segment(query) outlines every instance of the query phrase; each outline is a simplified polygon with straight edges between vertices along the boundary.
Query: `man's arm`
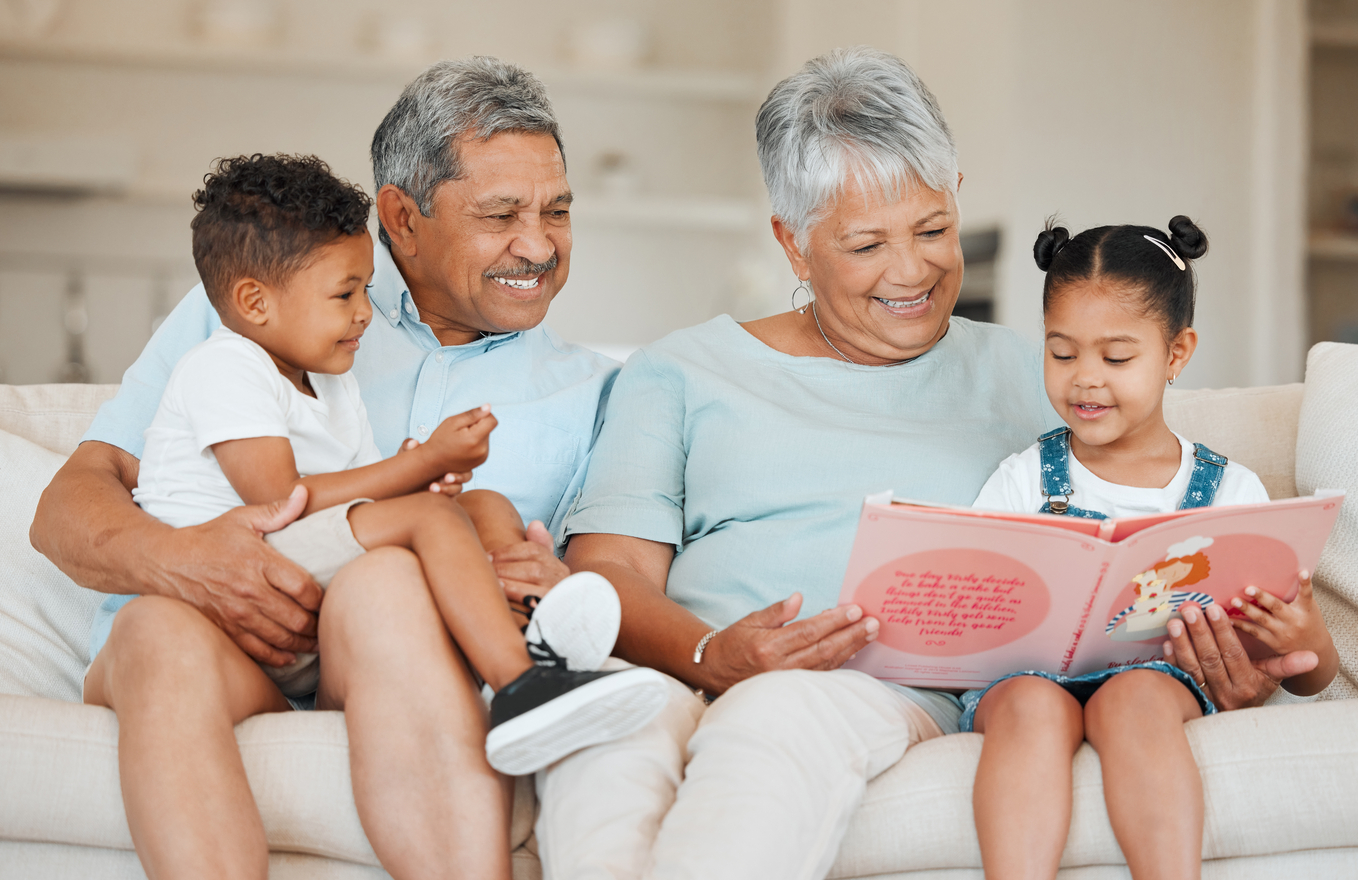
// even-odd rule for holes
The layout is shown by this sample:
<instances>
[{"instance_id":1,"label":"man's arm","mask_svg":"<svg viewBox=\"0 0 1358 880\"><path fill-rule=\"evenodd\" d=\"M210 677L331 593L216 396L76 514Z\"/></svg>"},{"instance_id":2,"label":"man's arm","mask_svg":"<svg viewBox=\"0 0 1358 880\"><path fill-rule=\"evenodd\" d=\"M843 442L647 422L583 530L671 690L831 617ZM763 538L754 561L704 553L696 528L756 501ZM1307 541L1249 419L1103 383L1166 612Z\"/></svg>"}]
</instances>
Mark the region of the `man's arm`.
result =
<instances>
[{"instance_id":1,"label":"man's arm","mask_svg":"<svg viewBox=\"0 0 1358 880\"><path fill-rule=\"evenodd\" d=\"M627 536L604 534L577 534L571 538L565 558L572 571L592 570L606 577L617 590L622 606L622 622L614 654L628 661L657 669L710 694L718 694L756 673L778 669L835 669L877 637L878 621L863 616L857 605L831 609L806 620L792 623L801 607L800 594L753 613L721 631L707 643L700 665L693 662L695 648L711 627L665 595L665 586L675 549L670 545Z\"/></svg>"},{"instance_id":2,"label":"man's arm","mask_svg":"<svg viewBox=\"0 0 1358 880\"><path fill-rule=\"evenodd\" d=\"M105 593L137 593L175 597L194 605L219 626L252 657L278 666L292 661L292 652L315 650L316 612L322 592L308 574L261 540L261 534L281 528L299 515L306 499L303 492L275 504L238 508L199 526L175 530L143 512L131 498L140 467L137 458L117 447L94 440L80 445L41 496L30 532L31 544L80 585Z\"/></svg>"}]
</instances>

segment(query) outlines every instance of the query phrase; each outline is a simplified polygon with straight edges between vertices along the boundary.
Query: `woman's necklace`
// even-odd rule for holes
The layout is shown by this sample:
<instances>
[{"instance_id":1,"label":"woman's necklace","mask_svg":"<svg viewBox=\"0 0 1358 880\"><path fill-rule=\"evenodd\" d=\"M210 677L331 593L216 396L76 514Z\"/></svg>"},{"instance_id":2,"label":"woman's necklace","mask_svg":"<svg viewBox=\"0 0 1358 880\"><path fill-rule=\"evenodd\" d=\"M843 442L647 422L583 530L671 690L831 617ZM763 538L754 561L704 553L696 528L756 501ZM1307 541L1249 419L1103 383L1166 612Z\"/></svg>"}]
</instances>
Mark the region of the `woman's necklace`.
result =
<instances>
[{"instance_id":1,"label":"woman's necklace","mask_svg":"<svg viewBox=\"0 0 1358 880\"><path fill-rule=\"evenodd\" d=\"M815 323L820 334L827 345L838 355L847 362L854 365L861 365L851 359L837 348L828 338L823 329L819 321L816 306L816 301L813 299L810 306ZM918 358L918 356L908 359L878 366L888 367L901 365L909 363Z\"/></svg>"}]
</instances>

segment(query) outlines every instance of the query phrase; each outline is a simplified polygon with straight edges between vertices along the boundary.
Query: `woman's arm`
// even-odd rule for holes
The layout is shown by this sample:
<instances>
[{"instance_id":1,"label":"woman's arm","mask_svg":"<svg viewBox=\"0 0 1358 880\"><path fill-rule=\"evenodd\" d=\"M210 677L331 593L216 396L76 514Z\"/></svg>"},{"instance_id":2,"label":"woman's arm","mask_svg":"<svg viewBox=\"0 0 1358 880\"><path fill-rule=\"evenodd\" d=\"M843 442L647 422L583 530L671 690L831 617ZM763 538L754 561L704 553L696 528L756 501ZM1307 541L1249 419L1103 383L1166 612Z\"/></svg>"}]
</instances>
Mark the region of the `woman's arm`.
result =
<instances>
[{"instance_id":1,"label":"woman's arm","mask_svg":"<svg viewBox=\"0 0 1358 880\"><path fill-rule=\"evenodd\" d=\"M455 482L465 481L470 470L484 461L488 453L488 436L497 423L486 406L444 419L426 443L403 448L396 456L369 465L339 472L299 476L291 443L286 437L268 436L222 441L211 446L218 463L233 488L246 504L262 504L288 497L298 485L306 487L308 500L303 516L359 498L385 499L417 492L437 482L451 490ZM445 479L456 473L457 480Z\"/></svg>"},{"instance_id":2,"label":"woman's arm","mask_svg":"<svg viewBox=\"0 0 1358 880\"><path fill-rule=\"evenodd\" d=\"M572 571L592 570L606 577L617 590L622 606L622 622L614 654L633 663L655 668L710 694L718 694L760 672L781 669L836 669L876 637L879 622L863 616L857 605L831 609L806 620L791 623L802 606L799 593L733 623L708 642L700 664L692 662L695 649L710 627L664 594L674 550L672 545L612 534L576 534L567 547L566 560Z\"/></svg>"},{"instance_id":3,"label":"woman's arm","mask_svg":"<svg viewBox=\"0 0 1358 880\"><path fill-rule=\"evenodd\" d=\"M31 544L80 585L105 593L166 595L190 603L218 625L253 658L278 665L292 661L294 651L315 651L315 614L323 594L311 577L260 539L261 534L282 528L301 512L302 497L263 507L239 508L199 526L176 530L147 515L133 502L130 492L137 482L139 461L117 446L89 440L80 445L41 496L30 532Z\"/></svg>"}]
</instances>

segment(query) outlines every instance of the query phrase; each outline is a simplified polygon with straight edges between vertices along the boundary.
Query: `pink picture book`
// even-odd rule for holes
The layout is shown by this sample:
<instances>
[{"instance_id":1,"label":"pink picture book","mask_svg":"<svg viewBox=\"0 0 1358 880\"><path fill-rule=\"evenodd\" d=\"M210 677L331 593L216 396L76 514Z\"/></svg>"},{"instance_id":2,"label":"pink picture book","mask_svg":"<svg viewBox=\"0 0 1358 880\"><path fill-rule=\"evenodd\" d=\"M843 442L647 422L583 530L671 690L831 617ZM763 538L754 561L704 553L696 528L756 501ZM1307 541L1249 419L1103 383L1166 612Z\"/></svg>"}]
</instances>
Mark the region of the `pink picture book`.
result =
<instances>
[{"instance_id":1,"label":"pink picture book","mask_svg":"<svg viewBox=\"0 0 1358 880\"><path fill-rule=\"evenodd\" d=\"M1344 500L1342 491L1321 490L1316 495L1253 505L1221 506L1128 518L1097 520L1049 514L1004 513L893 501L889 494L869 497L864 504L839 603L857 605L881 622L880 635L845 666L904 685L951 688L980 687L1011 671L1038 670L1071 675L1162 658L1168 623L1186 602L1226 607L1250 584L1290 602L1297 595L1299 570L1313 570ZM1268 648L1241 633L1251 656L1267 656Z\"/></svg>"}]
</instances>

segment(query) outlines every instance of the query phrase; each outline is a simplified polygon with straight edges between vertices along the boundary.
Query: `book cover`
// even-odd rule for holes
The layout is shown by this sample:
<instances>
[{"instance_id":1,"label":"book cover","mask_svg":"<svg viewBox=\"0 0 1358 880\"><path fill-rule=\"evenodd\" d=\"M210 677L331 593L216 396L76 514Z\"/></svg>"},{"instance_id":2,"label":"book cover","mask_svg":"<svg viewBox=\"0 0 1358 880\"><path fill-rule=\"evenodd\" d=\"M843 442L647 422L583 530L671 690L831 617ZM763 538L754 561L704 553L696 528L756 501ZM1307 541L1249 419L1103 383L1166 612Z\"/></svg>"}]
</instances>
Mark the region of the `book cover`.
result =
<instances>
[{"instance_id":1,"label":"book cover","mask_svg":"<svg viewBox=\"0 0 1358 880\"><path fill-rule=\"evenodd\" d=\"M1313 570L1342 504L1343 492L1323 490L1315 495L1260 504L1212 507L1120 519L1094 520L1048 514L1016 514L933 506L872 495L865 501L839 602L857 604L882 623L879 637L845 666L900 684L950 688L981 687L1009 672L1032 669L1073 675L1161 658L1168 625L1185 603L1230 605L1251 584L1288 601L1295 597L1300 569ZM1252 655L1264 656L1268 649L1243 634L1240 638Z\"/></svg>"}]
</instances>

